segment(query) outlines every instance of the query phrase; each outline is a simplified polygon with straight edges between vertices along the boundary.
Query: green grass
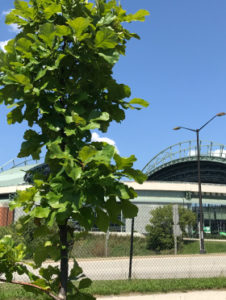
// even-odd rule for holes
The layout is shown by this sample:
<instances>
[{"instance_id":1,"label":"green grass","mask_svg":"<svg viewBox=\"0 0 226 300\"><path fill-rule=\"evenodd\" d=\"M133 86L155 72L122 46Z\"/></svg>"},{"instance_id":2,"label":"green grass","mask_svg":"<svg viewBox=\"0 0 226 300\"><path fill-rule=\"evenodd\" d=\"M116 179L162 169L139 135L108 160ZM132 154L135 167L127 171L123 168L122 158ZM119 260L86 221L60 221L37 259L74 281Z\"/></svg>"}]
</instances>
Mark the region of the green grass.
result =
<instances>
[{"instance_id":1,"label":"green grass","mask_svg":"<svg viewBox=\"0 0 226 300\"><path fill-rule=\"evenodd\" d=\"M158 293L166 293L176 291L204 290L215 289L226 289L226 277L219 277L217 278L198 278L174 279L144 280L140 279L138 280L134 280L98 281L94 281L91 287L83 291L90 293L94 295L115 295L131 293L151 294ZM0 300L17 300L21 299L26 300L34 299L39 300L49 300L50 298L46 296L38 296L33 294L29 292L25 292L22 287L10 284L0 284Z\"/></svg>"},{"instance_id":2,"label":"green grass","mask_svg":"<svg viewBox=\"0 0 226 300\"><path fill-rule=\"evenodd\" d=\"M73 257L79 258L96 257L105 257L105 235L98 235L88 234L87 236L77 241L75 241L73 249L71 255ZM130 248L130 236L120 236L110 235L108 243L108 256L112 257L116 257L129 256ZM142 238L134 237L134 256L143 255L150 255L155 253L147 249L146 248L146 239Z\"/></svg>"},{"instance_id":3,"label":"green grass","mask_svg":"<svg viewBox=\"0 0 226 300\"><path fill-rule=\"evenodd\" d=\"M209 242L205 241L205 248L207 253L226 253L226 242L218 242L212 241L214 242ZM178 253L185 254L198 254L199 252L199 241L184 241L184 245L183 249Z\"/></svg>"},{"instance_id":4,"label":"green grass","mask_svg":"<svg viewBox=\"0 0 226 300\"><path fill-rule=\"evenodd\" d=\"M105 257L105 235L96 235L88 234L87 236L75 242L71 255L73 257L77 258L100 257ZM108 250L107 257L116 257L129 256L130 246L130 236L120 236L110 235L108 243ZM174 253L174 249L157 252L146 249L146 239L144 238L134 237L134 256L164 255L172 254ZM215 241L209 242L205 241L205 246L207 253L226 253L226 242L221 242ZM180 254L199 254L199 241L184 241L183 249L178 252Z\"/></svg>"},{"instance_id":5,"label":"green grass","mask_svg":"<svg viewBox=\"0 0 226 300\"><path fill-rule=\"evenodd\" d=\"M226 289L226 277L219 277L217 278L199 278L191 279L193 278L179 279L157 279L153 280L149 279L123 280L109 281L94 281L91 288L87 289L87 292L97 295L114 295L132 293L139 293L143 294L148 293L166 293L176 291L202 290L211 289Z\"/></svg>"},{"instance_id":6,"label":"green grass","mask_svg":"<svg viewBox=\"0 0 226 300\"><path fill-rule=\"evenodd\" d=\"M25 290L22 286L18 285L10 284L0 284L0 299L3 300L16 300L20 299L27 300L50 300L51 298L46 295L41 294L37 294L32 292L25 291Z\"/></svg>"}]
</instances>

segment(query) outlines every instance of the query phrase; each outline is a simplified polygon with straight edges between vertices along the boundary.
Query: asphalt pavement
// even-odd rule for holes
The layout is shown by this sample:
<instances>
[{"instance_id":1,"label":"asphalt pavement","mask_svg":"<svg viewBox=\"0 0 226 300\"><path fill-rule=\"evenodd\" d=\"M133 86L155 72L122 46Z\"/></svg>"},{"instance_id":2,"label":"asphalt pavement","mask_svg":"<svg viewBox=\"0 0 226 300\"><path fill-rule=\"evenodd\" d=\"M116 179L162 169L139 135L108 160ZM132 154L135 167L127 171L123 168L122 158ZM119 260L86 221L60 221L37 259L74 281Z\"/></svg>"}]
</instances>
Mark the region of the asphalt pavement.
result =
<instances>
[{"instance_id":1,"label":"asphalt pavement","mask_svg":"<svg viewBox=\"0 0 226 300\"><path fill-rule=\"evenodd\" d=\"M226 254L207 254L203 255L188 255L166 256L140 257L133 258L132 277L134 279L146 279L189 278L215 277L226 276ZM99 259L78 259L77 261L82 268L85 275L93 280L122 280L128 279L129 267L129 258L101 258ZM23 281L29 280L23 275L14 274L14 280ZM48 261L43 264L43 268L49 265L56 266L55 262ZM71 269L73 265L73 261L69 261L69 269ZM38 270L34 270L34 272L38 273Z\"/></svg>"}]
</instances>

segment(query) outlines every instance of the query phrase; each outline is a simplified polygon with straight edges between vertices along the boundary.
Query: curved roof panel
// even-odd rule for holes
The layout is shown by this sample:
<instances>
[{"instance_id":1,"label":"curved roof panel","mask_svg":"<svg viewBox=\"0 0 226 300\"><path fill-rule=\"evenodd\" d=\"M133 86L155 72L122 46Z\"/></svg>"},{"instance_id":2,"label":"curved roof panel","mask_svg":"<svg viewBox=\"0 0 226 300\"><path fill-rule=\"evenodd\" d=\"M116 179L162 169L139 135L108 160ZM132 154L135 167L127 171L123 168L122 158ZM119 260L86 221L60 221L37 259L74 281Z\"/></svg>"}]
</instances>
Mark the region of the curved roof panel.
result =
<instances>
[{"instance_id":1,"label":"curved roof panel","mask_svg":"<svg viewBox=\"0 0 226 300\"><path fill-rule=\"evenodd\" d=\"M24 160L16 158L9 161L0 167L0 187L4 187L20 185L25 184L25 182L24 177L28 170L40 164L40 162L32 160L33 159L24 159Z\"/></svg>"},{"instance_id":2,"label":"curved roof panel","mask_svg":"<svg viewBox=\"0 0 226 300\"><path fill-rule=\"evenodd\" d=\"M162 151L157 155L145 166L144 171L148 176L148 180L169 181L178 181L197 182L197 146L196 141L186 141L171 146ZM207 183L213 183L226 184L226 145L219 144L212 142L200 141L200 153L201 181Z\"/></svg>"},{"instance_id":3,"label":"curved roof panel","mask_svg":"<svg viewBox=\"0 0 226 300\"><path fill-rule=\"evenodd\" d=\"M7 170L0 173L0 187L13 186L18 185L25 184L24 177L27 171L31 168L35 166L36 165L29 165L25 166L21 166L12 168Z\"/></svg>"}]
</instances>

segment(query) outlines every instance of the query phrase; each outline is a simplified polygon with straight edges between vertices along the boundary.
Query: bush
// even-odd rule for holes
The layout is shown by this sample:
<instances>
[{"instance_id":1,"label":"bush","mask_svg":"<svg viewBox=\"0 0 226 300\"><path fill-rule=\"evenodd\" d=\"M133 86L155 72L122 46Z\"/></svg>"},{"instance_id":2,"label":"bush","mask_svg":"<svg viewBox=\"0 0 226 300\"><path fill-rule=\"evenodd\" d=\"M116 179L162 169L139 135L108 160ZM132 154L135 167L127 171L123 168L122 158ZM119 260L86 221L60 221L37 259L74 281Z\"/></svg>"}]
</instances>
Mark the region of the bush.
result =
<instances>
[{"instance_id":1,"label":"bush","mask_svg":"<svg viewBox=\"0 0 226 300\"><path fill-rule=\"evenodd\" d=\"M15 242L15 244L24 243L25 243L24 237L21 235L19 235L15 227L15 224L11 224L13 225L5 226L1 226L0 229L0 239L4 237L6 235L11 235L13 239Z\"/></svg>"},{"instance_id":2,"label":"bush","mask_svg":"<svg viewBox=\"0 0 226 300\"><path fill-rule=\"evenodd\" d=\"M173 224L173 218L172 205L164 205L166 206L156 208L156 209L151 211L150 224L146 226L147 233L147 248L158 252L162 250L166 250L173 249L174 247ZM183 245L183 236L187 235L186 229L190 226L194 226L196 221L196 216L191 210L183 208L184 207L179 207L179 224L182 232L182 236L177 238L178 244L178 249L181 249Z\"/></svg>"},{"instance_id":3,"label":"bush","mask_svg":"<svg viewBox=\"0 0 226 300\"><path fill-rule=\"evenodd\" d=\"M5 235L11 235L16 245L20 243L26 244L25 245L27 249L25 258L28 259L32 258L35 251L37 249L46 242L46 241L51 240L58 238L58 231L56 226L51 227L53 228L48 229L48 231L45 236L35 236L35 230L42 224L40 223L35 221L35 219L31 219L30 221L26 222L26 220L27 216L21 216L23 217L19 218L17 222L9 226L4 227L0 227L0 239Z\"/></svg>"}]
</instances>

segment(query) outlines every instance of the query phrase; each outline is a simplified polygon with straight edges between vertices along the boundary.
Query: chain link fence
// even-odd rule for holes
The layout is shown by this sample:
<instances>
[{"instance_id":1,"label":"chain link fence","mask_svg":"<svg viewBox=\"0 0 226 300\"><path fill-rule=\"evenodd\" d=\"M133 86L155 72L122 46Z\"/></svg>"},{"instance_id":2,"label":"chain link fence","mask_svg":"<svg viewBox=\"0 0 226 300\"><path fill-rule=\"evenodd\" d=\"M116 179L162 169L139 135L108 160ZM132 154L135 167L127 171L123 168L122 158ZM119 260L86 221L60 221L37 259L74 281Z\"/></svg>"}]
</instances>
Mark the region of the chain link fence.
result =
<instances>
[{"instance_id":1,"label":"chain link fence","mask_svg":"<svg viewBox=\"0 0 226 300\"><path fill-rule=\"evenodd\" d=\"M210 207L204 207L205 225L206 230L205 237L205 247L207 254L199 255L199 239L197 235L198 223L192 229L186 226L186 233L183 237L179 236L176 238L177 244L177 252L175 255L175 238L172 237L171 246L167 248L155 247L155 250L150 243L150 233L147 232L146 226L150 224L151 213L161 206L148 205L140 205L138 215L134 220L128 219L124 220L121 215L119 217L124 223L124 225L111 225L107 233L98 232L96 228L87 234L81 235L81 229L77 224L73 223L74 229L75 239L70 252L70 268L72 265L72 258L76 258L79 264L83 268L84 274L94 280L115 280L132 278L133 279L147 279L182 278L209 277L226 276L226 240L223 233L225 228L224 211L226 211L226 207L214 207L210 213ZM30 248L30 252L37 247L39 242L34 237L32 233L33 223L22 236L17 234L16 227L18 220L24 213L20 210L10 211L8 207L9 201L0 201L0 238L7 234L11 234L17 242L24 241ZM193 211L197 218L198 215L198 208L194 206L189 208ZM51 264L55 266L55 263L48 262L43 265ZM168 225L163 222L162 229ZM28 260L33 256L31 252ZM159 230L159 236L163 232ZM169 231L173 232L173 227Z\"/></svg>"}]
</instances>

